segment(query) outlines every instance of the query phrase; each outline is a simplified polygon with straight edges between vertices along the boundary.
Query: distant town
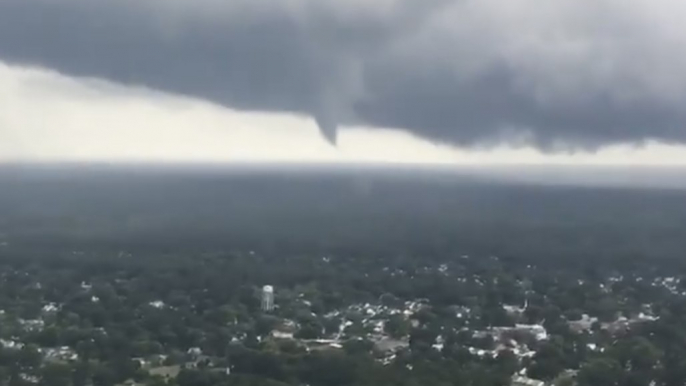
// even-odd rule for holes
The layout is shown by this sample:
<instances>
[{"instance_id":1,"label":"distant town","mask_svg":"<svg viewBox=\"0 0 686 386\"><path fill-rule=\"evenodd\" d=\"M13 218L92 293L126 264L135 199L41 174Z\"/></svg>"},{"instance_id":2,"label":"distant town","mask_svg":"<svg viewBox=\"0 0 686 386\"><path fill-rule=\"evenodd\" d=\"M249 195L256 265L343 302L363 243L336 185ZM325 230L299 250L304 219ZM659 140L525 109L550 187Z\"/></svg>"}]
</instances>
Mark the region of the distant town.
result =
<instances>
[{"instance_id":1,"label":"distant town","mask_svg":"<svg viewBox=\"0 0 686 386\"><path fill-rule=\"evenodd\" d=\"M181 386L251 384L250 376L285 384L348 385L359 379L431 379L447 381L451 378L483 379L479 385L594 385L611 371L646 380L650 385L664 384L672 348L661 343L673 339L671 329L686 299L686 280L681 276L668 276L654 270L636 268L588 271L588 267L544 267L496 257L459 255L448 259L380 258L371 260L344 256L267 257L254 251L189 257L156 257L122 253L105 268L81 258L89 253L74 251L80 259L61 258L33 263L5 262L0 275L0 377L13 385L177 385ZM431 367L453 363L452 373L432 372Z\"/></svg>"}]
</instances>

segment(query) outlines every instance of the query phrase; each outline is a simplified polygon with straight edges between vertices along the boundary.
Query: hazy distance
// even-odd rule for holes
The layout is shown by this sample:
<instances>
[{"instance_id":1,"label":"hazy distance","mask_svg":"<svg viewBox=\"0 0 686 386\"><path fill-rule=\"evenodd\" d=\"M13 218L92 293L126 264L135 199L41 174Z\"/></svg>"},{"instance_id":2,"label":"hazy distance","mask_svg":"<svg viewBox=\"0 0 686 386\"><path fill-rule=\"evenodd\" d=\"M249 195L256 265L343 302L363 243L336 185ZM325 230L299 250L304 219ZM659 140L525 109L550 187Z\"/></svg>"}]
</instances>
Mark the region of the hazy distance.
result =
<instances>
[{"instance_id":1,"label":"hazy distance","mask_svg":"<svg viewBox=\"0 0 686 386\"><path fill-rule=\"evenodd\" d=\"M683 169L645 169L519 168L452 168L314 165L221 167L138 165L23 165L0 167L0 212L0 233L7 244L14 247L63 250L104 249L138 250L142 248L155 250L235 248L259 248L293 250L307 249L396 252L442 248L523 256L629 256L648 255L652 258L674 257L680 253L686 215Z\"/></svg>"}]
</instances>

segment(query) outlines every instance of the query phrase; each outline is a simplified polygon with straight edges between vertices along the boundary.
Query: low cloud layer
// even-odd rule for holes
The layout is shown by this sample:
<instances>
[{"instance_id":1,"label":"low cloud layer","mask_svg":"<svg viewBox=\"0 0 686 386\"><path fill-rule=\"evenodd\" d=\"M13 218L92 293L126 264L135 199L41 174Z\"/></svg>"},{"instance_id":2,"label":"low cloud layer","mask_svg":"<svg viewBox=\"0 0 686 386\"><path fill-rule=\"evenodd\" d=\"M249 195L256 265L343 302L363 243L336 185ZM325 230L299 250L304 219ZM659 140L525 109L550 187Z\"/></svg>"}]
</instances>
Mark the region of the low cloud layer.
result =
<instances>
[{"instance_id":1,"label":"low cloud layer","mask_svg":"<svg viewBox=\"0 0 686 386\"><path fill-rule=\"evenodd\" d=\"M399 128L432 140L465 146L507 142L532 144L549 149L572 147L594 148L619 143L634 143L646 140L686 143L686 49L686 3L674 0L561 0L543 3L539 0L345 0L100 0L0 0L0 61L48 67L69 75L88 76L206 99L233 108L253 111L288 112L313 116L328 138L336 138L336 127L341 124Z\"/></svg>"},{"instance_id":2,"label":"low cloud layer","mask_svg":"<svg viewBox=\"0 0 686 386\"><path fill-rule=\"evenodd\" d=\"M287 114L268 114L237 111L199 100L93 80L67 77L53 72L5 65L0 61L0 165L6 162L73 162L232 163L389 163L440 164L469 162L470 155L396 131L347 127L341 134L338 146L334 148L320 137L311 119ZM481 155L492 162L498 162L499 158Z\"/></svg>"}]
</instances>

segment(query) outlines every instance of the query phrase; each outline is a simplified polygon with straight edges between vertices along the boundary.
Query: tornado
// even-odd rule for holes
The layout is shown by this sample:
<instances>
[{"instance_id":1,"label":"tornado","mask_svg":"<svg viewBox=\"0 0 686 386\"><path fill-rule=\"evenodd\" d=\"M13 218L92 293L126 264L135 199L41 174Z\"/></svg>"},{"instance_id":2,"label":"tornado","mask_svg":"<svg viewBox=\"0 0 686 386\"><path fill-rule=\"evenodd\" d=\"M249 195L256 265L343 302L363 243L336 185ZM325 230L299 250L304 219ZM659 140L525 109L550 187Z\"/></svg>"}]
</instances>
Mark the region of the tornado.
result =
<instances>
[{"instance_id":1,"label":"tornado","mask_svg":"<svg viewBox=\"0 0 686 386\"><path fill-rule=\"evenodd\" d=\"M338 126L336 121L328 114L317 114L313 117L318 127L320 132L325 139L330 144L335 147L337 144L337 136Z\"/></svg>"}]
</instances>

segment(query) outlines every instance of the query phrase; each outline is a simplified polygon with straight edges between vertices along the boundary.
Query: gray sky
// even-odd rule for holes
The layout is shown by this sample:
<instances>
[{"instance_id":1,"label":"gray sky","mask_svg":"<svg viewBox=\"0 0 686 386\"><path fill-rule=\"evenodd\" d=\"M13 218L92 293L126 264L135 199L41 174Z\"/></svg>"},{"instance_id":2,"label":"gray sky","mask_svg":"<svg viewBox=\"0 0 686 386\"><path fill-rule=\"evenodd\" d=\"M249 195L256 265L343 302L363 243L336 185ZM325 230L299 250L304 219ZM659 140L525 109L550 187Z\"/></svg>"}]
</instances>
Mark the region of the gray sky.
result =
<instances>
[{"instance_id":1,"label":"gray sky","mask_svg":"<svg viewBox=\"0 0 686 386\"><path fill-rule=\"evenodd\" d=\"M0 157L7 159L27 158L216 159L220 160L259 159L367 160L372 159L426 162L482 162L486 161L624 163L649 163L679 163L685 153L680 145L686 140L686 22L686 3L675 0L425 0L145 0L2 0L0 6L0 80L5 87L0 114ZM341 125L337 150L321 141L311 123L312 116L330 139ZM534 146L545 151L603 151L593 154L541 154Z\"/></svg>"}]
</instances>

